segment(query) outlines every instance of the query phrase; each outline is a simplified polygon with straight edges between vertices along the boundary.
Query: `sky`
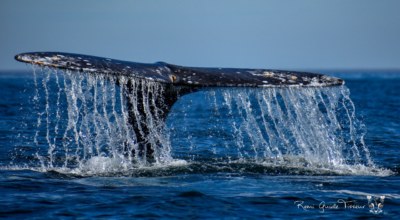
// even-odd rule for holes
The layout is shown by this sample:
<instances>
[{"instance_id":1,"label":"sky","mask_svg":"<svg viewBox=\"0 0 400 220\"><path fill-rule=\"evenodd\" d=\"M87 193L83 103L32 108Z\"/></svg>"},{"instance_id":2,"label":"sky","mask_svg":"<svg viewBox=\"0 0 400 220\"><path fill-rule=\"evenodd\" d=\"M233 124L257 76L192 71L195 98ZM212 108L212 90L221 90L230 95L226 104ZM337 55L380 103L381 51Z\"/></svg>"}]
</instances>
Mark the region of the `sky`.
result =
<instances>
[{"instance_id":1,"label":"sky","mask_svg":"<svg viewBox=\"0 0 400 220\"><path fill-rule=\"evenodd\" d=\"M312 0L287 1L283 0L132 0L78 0L72 1L50 0L0 0L0 70L27 70L27 66L14 60L14 55L21 52L52 51L78 53L146 63L162 61L180 65L210 67L264 68L297 70L312 69L400 69L400 0L332 0L328 1Z\"/></svg>"}]
</instances>

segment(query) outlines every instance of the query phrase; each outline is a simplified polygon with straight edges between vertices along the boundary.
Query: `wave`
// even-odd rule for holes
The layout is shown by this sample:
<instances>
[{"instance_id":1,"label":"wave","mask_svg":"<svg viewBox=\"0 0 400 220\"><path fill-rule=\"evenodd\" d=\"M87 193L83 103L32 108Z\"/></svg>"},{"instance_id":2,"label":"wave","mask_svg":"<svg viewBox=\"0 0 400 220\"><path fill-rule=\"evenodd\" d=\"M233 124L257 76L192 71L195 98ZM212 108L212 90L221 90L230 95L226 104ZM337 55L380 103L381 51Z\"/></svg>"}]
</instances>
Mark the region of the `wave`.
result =
<instances>
[{"instance_id":1,"label":"wave","mask_svg":"<svg viewBox=\"0 0 400 220\"><path fill-rule=\"evenodd\" d=\"M378 176L383 177L398 174L390 169L373 166L368 166L360 164L354 165L339 165L335 166L316 164L308 164L304 158L294 157L288 157L283 161L278 162L271 160L258 161L241 159L230 161L213 159L194 161L180 159L176 159L164 164L153 164L145 166L134 164L125 159L99 156L100 157L93 157L73 168L63 167L52 167L14 166L6 166L0 167L0 170L29 170L57 175L63 175L67 177L90 177L94 176L113 177L147 177L170 176L188 174L222 174L222 173L241 176L262 174L263 175L289 175L312 176Z\"/></svg>"}]
</instances>

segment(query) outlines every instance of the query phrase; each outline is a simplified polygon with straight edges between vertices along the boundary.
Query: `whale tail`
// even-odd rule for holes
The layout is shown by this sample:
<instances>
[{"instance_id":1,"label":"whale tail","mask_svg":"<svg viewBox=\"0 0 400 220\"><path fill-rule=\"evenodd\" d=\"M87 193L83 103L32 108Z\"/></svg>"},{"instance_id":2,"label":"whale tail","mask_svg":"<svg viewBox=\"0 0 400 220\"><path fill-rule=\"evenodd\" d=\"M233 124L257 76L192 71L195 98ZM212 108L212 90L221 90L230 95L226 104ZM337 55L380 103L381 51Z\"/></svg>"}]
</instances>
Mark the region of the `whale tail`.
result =
<instances>
[{"instance_id":1,"label":"whale tail","mask_svg":"<svg viewBox=\"0 0 400 220\"><path fill-rule=\"evenodd\" d=\"M138 146L138 152L134 152L140 157L145 158L150 162L154 156L154 145L160 144L150 140L151 128L148 121L156 116L164 121L173 104L183 95L197 91L204 88L215 87L256 87L260 88L297 86L300 87L322 87L343 85L344 81L340 79L320 74L313 73L262 69L211 68L186 67L160 62L152 64L148 64L124 61L92 56L77 54L54 52L34 52L32 53L24 53L16 55L15 59L22 62L52 68L112 76L125 76L128 80L127 84L128 92L127 96L135 98L126 98L129 112L129 121L135 133ZM144 83L136 83L139 82L156 82L161 88L157 93L144 89ZM145 103L150 99L150 109Z\"/></svg>"}]
</instances>

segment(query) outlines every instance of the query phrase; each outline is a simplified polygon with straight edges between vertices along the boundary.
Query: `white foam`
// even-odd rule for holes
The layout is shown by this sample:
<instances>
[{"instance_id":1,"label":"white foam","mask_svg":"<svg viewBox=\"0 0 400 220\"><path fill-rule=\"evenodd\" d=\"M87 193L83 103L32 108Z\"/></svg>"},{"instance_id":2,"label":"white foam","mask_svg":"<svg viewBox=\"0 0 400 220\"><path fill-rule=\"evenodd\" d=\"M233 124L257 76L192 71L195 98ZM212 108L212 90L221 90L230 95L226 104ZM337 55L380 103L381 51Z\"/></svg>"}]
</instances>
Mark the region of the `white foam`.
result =
<instances>
[{"instance_id":1,"label":"white foam","mask_svg":"<svg viewBox=\"0 0 400 220\"><path fill-rule=\"evenodd\" d=\"M131 166L131 162L126 160L126 159L116 157L112 158L103 156L95 156L93 157L81 164L77 171L77 173L82 173L96 175L96 174L113 173L122 172L128 170Z\"/></svg>"}]
</instances>

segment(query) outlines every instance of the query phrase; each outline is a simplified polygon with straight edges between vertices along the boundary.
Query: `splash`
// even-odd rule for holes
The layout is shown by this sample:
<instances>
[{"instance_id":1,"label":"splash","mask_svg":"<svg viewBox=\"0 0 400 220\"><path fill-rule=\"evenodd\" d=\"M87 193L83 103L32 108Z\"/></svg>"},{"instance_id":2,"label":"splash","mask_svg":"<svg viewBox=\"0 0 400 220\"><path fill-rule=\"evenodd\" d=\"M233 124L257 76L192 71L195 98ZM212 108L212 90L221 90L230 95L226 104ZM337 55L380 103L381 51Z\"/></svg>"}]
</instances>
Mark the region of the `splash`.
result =
<instances>
[{"instance_id":1,"label":"splash","mask_svg":"<svg viewBox=\"0 0 400 220\"><path fill-rule=\"evenodd\" d=\"M163 118L164 110L156 106L166 89L162 84L138 79L132 80L125 76L119 76L56 70L44 68L39 75L34 69L34 83L36 87L33 101L37 119L36 131L33 140L38 149L35 156L41 171L56 170L60 172L81 175L133 175L151 172L162 175L171 174L171 170L186 173L227 171L234 172L244 170L251 172L281 173L330 174L381 175L383 170L375 167L364 141L364 125L356 118L354 105L350 98L350 91L344 86L319 88L314 87L260 88L227 88L209 89L181 98L183 104L175 106L166 122ZM140 138L135 134L146 135L146 141L154 147L154 160L150 161L140 153ZM203 102L206 95L207 102Z\"/></svg>"}]
</instances>

